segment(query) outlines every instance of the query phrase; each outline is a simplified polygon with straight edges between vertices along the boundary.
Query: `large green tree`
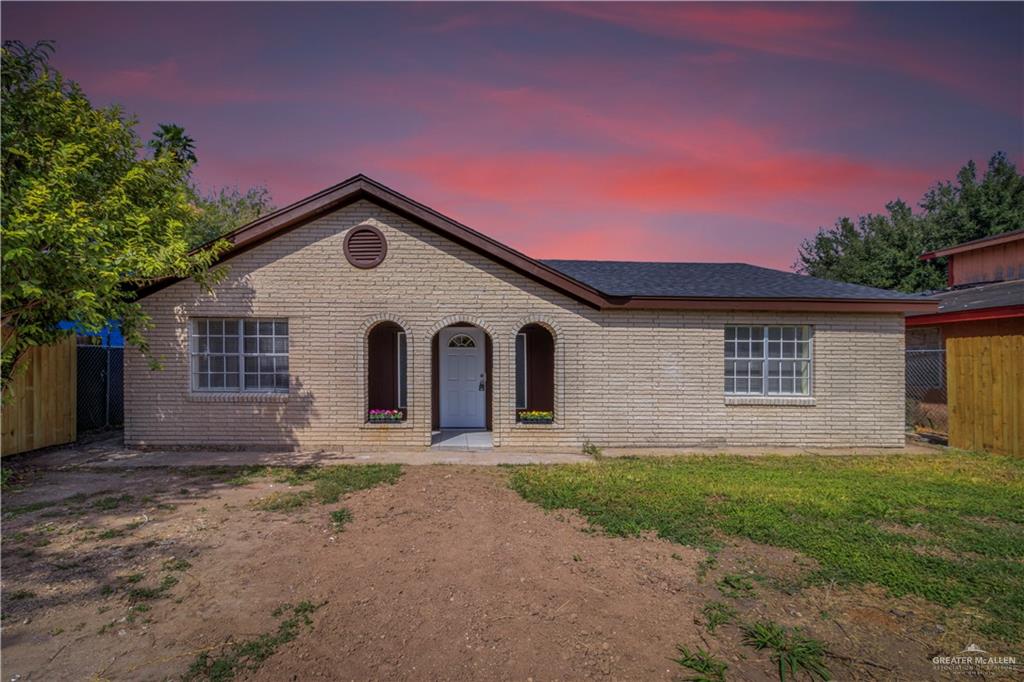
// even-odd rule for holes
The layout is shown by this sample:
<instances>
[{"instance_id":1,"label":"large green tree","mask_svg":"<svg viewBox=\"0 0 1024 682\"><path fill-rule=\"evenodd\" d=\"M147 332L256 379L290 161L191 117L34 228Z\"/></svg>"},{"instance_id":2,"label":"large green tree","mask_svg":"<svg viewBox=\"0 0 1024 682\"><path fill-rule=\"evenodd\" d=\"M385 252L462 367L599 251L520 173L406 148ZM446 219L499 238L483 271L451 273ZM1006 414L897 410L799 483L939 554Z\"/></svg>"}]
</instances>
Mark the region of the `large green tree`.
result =
<instances>
[{"instance_id":1,"label":"large green tree","mask_svg":"<svg viewBox=\"0 0 1024 682\"><path fill-rule=\"evenodd\" d=\"M192 246L199 246L217 239L232 230L274 210L270 192L263 186L253 187L244 192L235 187L224 187L206 193L194 186L194 201L200 213L199 218L190 235Z\"/></svg>"},{"instance_id":2,"label":"large green tree","mask_svg":"<svg viewBox=\"0 0 1024 682\"><path fill-rule=\"evenodd\" d=\"M193 225L189 238L190 247L198 247L215 240L234 229L274 210L270 193L264 186L255 186L244 192L235 187L224 187L205 192L191 179L189 184L193 202L198 211L198 221ZM160 124L148 144L156 155L169 154L185 167L190 176L192 167L198 162L194 141L181 126L174 124Z\"/></svg>"},{"instance_id":3,"label":"large green tree","mask_svg":"<svg viewBox=\"0 0 1024 682\"><path fill-rule=\"evenodd\" d=\"M144 156L144 145L135 131L136 122L117 107L95 108L77 84L67 80L47 63L53 46L45 42L29 47L17 42L4 42L2 52L2 190L0 201L0 238L2 242L2 380L5 388L18 358L31 347L51 343L65 334L56 326L63 320L75 321L88 330L100 330L110 319L119 319L127 341L146 349L143 333L148 320L133 296L133 288L166 276L192 277L209 283L213 271L208 270L225 243L195 252L189 248L200 217L188 178L188 165L172 152Z\"/></svg>"},{"instance_id":4,"label":"large green tree","mask_svg":"<svg viewBox=\"0 0 1024 682\"><path fill-rule=\"evenodd\" d=\"M921 210L916 215L905 202L898 200L886 205L887 213L861 216L856 221L843 217L832 228L820 228L815 237L802 242L795 270L818 277L910 292L933 290L946 285L943 261L920 261L921 253L1024 227L1024 178L1002 152L991 158L984 176L979 181L975 164L971 161L961 169L954 182L939 182L926 192L919 205Z\"/></svg>"}]
</instances>

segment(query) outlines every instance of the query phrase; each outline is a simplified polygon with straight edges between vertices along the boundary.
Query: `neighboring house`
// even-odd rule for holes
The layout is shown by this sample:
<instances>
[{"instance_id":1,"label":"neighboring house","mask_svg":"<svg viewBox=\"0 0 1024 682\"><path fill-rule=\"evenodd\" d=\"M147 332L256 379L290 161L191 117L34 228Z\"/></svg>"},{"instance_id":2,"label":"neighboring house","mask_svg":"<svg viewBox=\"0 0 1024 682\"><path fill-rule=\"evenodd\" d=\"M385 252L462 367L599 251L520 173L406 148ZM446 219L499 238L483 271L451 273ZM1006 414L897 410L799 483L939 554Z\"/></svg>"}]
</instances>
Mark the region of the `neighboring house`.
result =
<instances>
[{"instance_id":1,"label":"neighboring house","mask_svg":"<svg viewBox=\"0 0 1024 682\"><path fill-rule=\"evenodd\" d=\"M494 446L505 448L577 448L587 440L603 446L743 445L902 446L904 442L904 313L935 310L935 304L919 297L735 263L648 263L533 259L360 175L259 219L227 235L234 247L223 257L229 273L209 294L191 280L162 280L139 294L154 323L148 340L163 369L154 371L137 349L127 351L125 441L137 445L256 445L313 448L426 446L439 429L469 428L489 431ZM369 410L401 409L404 419L396 424L369 423ZM552 424L521 423L521 410L553 411Z\"/></svg>"},{"instance_id":2,"label":"neighboring house","mask_svg":"<svg viewBox=\"0 0 1024 682\"><path fill-rule=\"evenodd\" d=\"M1023 229L968 242L921 255L923 260L947 257L948 289L926 295L940 301L938 312L910 314L906 319L908 348L946 348L949 444L955 447L1024 455L1024 233Z\"/></svg>"}]
</instances>

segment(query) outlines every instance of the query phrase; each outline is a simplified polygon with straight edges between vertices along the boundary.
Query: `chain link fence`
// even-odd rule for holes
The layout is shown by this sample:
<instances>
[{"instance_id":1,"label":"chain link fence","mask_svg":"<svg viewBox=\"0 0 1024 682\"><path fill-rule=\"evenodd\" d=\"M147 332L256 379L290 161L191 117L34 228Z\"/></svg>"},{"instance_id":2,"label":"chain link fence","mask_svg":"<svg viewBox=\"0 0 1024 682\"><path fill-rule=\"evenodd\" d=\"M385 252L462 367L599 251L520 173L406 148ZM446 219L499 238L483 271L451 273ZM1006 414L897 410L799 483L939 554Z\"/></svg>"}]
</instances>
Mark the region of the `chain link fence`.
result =
<instances>
[{"instance_id":1,"label":"chain link fence","mask_svg":"<svg viewBox=\"0 0 1024 682\"><path fill-rule=\"evenodd\" d=\"M88 345L79 345L77 349L77 428L79 432L122 426L124 401L123 382L123 348Z\"/></svg>"},{"instance_id":2,"label":"chain link fence","mask_svg":"<svg viewBox=\"0 0 1024 682\"><path fill-rule=\"evenodd\" d=\"M932 350L906 350L906 420L909 427L944 434L948 432L946 368L945 350L936 349Z\"/></svg>"}]
</instances>

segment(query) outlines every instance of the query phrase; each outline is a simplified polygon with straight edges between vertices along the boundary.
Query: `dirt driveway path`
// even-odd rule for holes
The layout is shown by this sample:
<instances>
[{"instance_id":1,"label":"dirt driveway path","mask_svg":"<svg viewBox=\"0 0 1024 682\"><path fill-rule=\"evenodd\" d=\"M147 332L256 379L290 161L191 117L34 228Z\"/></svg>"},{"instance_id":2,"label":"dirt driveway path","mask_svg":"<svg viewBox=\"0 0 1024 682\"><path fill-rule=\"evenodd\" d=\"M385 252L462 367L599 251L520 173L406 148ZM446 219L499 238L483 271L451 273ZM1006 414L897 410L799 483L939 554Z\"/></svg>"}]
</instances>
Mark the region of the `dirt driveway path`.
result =
<instances>
[{"instance_id":1,"label":"dirt driveway path","mask_svg":"<svg viewBox=\"0 0 1024 682\"><path fill-rule=\"evenodd\" d=\"M407 467L399 482L353 493L336 505L313 504L288 513L257 511L250 503L283 487L269 478L233 485L227 473L156 470L41 472L4 498L3 589L3 676L23 680L157 680L180 677L199 654L221 652L226 644L278 631L282 603L322 603L298 634L241 677L268 681L319 679L488 680L675 679L685 671L671 661L677 644L708 648L729 664L729 680L776 679L768 655L742 646L738 632L724 625L712 636L704 626L701 608L711 599L722 599L714 581L727 571L757 572L781 583L804 567L798 557L768 548L738 547L723 551L714 565L704 562L705 552L650 538L620 539L589 531L570 513L548 513L524 501L507 487L505 470L491 467ZM828 607L831 616L810 629L850 662L830 662L837 679L930 679L927 607L870 595L808 589L794 595L759 585L757 600L735 599L737 609L800 625ZM344 505L353 519L341 532L333 527L329 513Z\"/></svg>"}]
</instances>

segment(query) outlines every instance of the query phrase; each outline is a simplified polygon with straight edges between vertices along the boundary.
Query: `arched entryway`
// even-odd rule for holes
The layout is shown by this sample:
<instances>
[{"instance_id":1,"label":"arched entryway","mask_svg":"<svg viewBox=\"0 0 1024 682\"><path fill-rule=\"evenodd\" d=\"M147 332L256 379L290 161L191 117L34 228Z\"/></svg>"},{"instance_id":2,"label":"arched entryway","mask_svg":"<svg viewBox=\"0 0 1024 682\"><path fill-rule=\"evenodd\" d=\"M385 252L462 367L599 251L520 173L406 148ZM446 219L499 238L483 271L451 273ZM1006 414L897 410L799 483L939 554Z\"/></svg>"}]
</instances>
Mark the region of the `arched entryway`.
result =
<instances>
[{"instance_id":1,"label":"arched entryway","mask_svg":"<svg viewBox=\"0 0 1024 682\"><path fill-rule=\"evenodd\" d=\"M439 330L432 339L432 423L435 431L454 430L469 430L490 431L492 427L493 363L493 350L491 337L483 328L467 323L455 323Z\"/></svg>"},{"instance_id":2,"label":"arched entryway","mask_svg":"<svg viewBox=\"0 0 1024 682\"><path fill-rule=\"evenodd\" d=\"M408 363L407 336L405 330L395 322L383 321L374 325L367 333L367 411L366 420L371 421L404 421L408 415Z\"/></svg>"},{"instance_id":3,"label":"arched entryway","mask_svg":"<svg viewBox=\"0 0 1024 682\"><path fill-rule=\"evenodd\" d=\"M518 422L522 413L533 413L534 418L550 419L554 417L555 401L555 340L549 329L539 323L529 323L520 328L516 335L515 356L515 407Z\"/></svg>"}]
</instances>

